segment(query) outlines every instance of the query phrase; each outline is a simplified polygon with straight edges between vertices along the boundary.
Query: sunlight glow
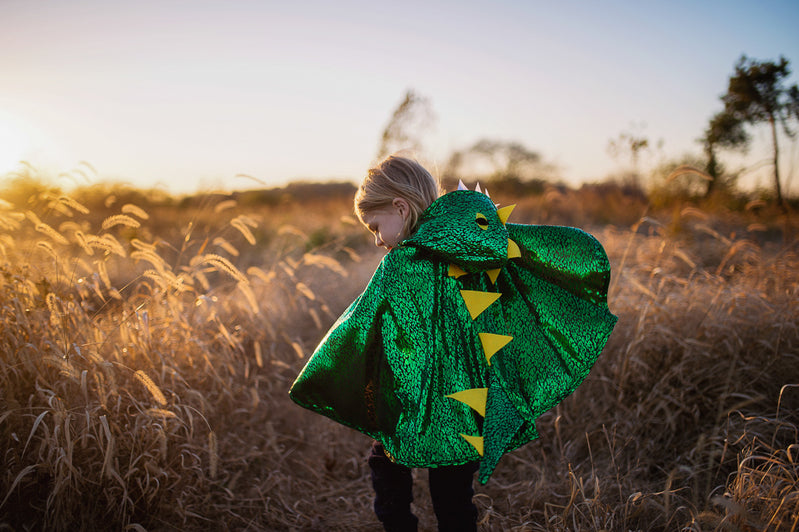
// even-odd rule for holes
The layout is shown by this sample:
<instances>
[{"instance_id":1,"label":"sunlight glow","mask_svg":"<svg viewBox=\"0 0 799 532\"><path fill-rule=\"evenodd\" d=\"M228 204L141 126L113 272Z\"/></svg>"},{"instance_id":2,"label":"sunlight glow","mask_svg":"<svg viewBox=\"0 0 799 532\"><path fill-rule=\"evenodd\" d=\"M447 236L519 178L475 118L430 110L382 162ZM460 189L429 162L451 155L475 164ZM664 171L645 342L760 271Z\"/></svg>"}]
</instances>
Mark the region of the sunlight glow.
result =
<instances>
[{"instance_id":1,"label":"sunlight glow","mask_svg":"<svg viewBox=\"0 0 799 532\"><path fill-rule=\"evenodd\" d=\"M18 168L20 162L26 158L33 146L32 131L26 124L17 119L9 113L0 110L0 177Z\"/></svg>"}]
</instances>

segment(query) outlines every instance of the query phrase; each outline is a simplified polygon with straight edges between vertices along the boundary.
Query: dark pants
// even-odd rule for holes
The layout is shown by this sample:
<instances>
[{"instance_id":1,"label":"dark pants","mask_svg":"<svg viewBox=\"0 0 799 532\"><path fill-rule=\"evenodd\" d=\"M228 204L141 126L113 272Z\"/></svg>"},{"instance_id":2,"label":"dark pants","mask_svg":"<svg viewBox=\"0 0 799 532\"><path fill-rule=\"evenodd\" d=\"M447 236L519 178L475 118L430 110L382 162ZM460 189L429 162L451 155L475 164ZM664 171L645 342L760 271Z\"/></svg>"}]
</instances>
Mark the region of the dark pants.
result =
<instances>
[{"instance_id":1,"label":"dark pants","mask_svg":"<svg viewBox=\"0 0 799 532\"><path fill-rule=\"evenodd\" d=\"M368 461L371 471L371 478L375 493L374 509L378 518L382 523L386 531L416 531L418 519L411 512L410 505L413 499L411 469L391 461L385 454L382 443L374 442ZM430 493L440 532L455 531L476 531L477 509L472 501L473 493L472 482L474 473L478 468L478 464L474 462L462 465L437 467L428 469Z\"/></svg>"}]
</instances>

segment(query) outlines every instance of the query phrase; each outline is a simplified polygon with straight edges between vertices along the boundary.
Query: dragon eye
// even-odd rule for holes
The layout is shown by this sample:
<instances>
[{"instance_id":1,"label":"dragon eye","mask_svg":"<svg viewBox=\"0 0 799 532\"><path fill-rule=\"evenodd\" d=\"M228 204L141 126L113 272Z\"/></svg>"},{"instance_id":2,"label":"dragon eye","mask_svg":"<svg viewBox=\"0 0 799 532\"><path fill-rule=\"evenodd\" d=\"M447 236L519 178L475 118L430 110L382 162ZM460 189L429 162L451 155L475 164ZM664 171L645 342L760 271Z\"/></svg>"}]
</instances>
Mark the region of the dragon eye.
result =
<instances>
[{"instance_id":1,"label":"dragon eye","mask_svg":"<svg viewBox=\"0 0 799 532\"><path fill-rule=\"evenodd\" d=\"M488 227L489 223L485 215L484 215L480 213L476 213L476 222L479 227L485 231Z\"/></svg>"}]
</instances>

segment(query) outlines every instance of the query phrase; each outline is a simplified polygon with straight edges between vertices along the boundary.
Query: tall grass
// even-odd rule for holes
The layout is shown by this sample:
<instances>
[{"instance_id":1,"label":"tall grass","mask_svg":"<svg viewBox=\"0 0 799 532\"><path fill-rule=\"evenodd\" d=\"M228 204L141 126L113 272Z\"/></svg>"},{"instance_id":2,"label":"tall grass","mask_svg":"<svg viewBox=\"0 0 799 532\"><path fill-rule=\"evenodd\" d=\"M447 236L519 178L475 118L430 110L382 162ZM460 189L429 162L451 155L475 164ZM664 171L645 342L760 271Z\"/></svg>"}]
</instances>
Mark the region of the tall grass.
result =
<instances>
[{"instance_id":1,"label":"tall grass","mask_svg":"<svg viewBox=\"0 0 799 532\"><path fill-rule=\"evenodd\" d=\"M22 208L0 208L0 474L0 526L11 529L86 530L375 530L366 466L367 438L293 405L285 392L309 353L341 310L363 288L380 257L349 213L348 200L317 200L312 209L290 201L263 208L219 194L186 204L139 205L125 200L96 203L45 192ZM799 250L795 242L763 244L757 231L731 231L711 216L686 210L672 220L634 217L632 227L594 229L614 265L609 304L621 319L594 371L576 393L539 420L540 439L504 457L489 484L476 490L483 530L799 530L799 288ZM547 211L522 202L518 222L559 222L556 197ZM415 507L424 530L436 527L424 482L417 482Z\"/></svg>"}]
</instances>

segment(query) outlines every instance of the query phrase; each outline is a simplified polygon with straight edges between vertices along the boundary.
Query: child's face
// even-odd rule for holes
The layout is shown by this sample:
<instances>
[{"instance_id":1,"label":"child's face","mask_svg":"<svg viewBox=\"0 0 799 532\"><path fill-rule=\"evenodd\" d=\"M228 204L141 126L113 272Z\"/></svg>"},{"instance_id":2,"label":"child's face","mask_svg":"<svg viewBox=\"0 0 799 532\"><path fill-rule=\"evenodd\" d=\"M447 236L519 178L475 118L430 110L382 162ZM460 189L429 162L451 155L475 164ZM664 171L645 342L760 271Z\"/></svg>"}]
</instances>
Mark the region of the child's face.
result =
<instances>
[{"instance_id":1,"label":"child's face","mask_svg":"<svg viewBox=\"0 0 799 532\"><path fill-rule=\"evenodd\" d=\"M363 222L367 229L373 233L375 237L375 245L384 247L389 251L405 238L404 231L405 227L406 211L400 206L393 204L386 207L382 208L366 213L363 217Z\"/></svg>"}]
</instances>

